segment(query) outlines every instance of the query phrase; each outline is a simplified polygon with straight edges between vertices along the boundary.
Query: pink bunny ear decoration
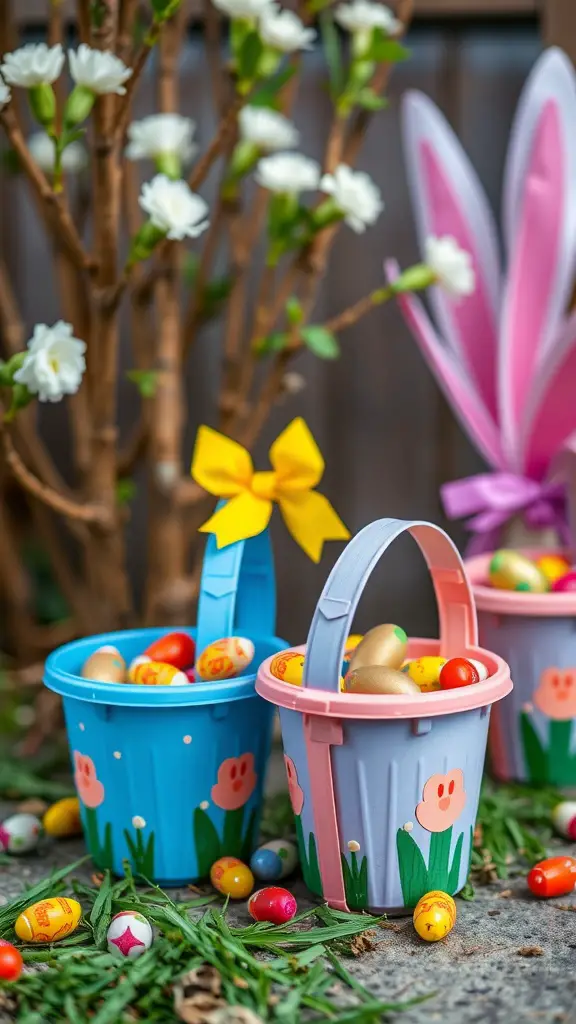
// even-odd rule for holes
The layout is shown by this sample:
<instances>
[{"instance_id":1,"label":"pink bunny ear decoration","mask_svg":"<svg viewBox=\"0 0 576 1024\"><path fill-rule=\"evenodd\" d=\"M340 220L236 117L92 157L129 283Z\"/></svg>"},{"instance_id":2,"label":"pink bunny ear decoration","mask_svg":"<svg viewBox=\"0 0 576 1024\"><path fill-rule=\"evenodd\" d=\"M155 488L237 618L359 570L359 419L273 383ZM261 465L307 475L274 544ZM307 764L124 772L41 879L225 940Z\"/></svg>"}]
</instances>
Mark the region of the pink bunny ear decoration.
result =
<instances>
[{"instance_id":1,"label":"pink bunny ear decoration","mask_svg":"<svg viewBox=\"0 0 576 1024\"><path fill-rule=\"evenodd\" d=\"M528 79L514 123L505 175L503 216L509 259L508 277L503 305L498 369L500 418L503 444L512 465L519 470L525 469L520 448L524 411L543 361L552 352L573 285L576 255L576 78L571 62L559 49L551 49L540 58Z\"/></svg>"},{"instance_id":2,"label":"pink bunny ear decoration","mask_svg":"<svg viewBox=\"0 0 576 1024\"><path fill-rule=\"evenodd\" d=\"M431 300L436 317L447 342L467 371L476 393L495 422L497 415L496 381L493 372L496 351L501 283L501 276L496 229L488 203L476 174L454 133L436 106L423 94L413 91L404 98L402 109L402 127L407 167L421 251L428 236L452 236L463 249L470 253L476 278L476 286L473 296L455 301L437 287L431 290Z\"/></svg>"}]
</instances>

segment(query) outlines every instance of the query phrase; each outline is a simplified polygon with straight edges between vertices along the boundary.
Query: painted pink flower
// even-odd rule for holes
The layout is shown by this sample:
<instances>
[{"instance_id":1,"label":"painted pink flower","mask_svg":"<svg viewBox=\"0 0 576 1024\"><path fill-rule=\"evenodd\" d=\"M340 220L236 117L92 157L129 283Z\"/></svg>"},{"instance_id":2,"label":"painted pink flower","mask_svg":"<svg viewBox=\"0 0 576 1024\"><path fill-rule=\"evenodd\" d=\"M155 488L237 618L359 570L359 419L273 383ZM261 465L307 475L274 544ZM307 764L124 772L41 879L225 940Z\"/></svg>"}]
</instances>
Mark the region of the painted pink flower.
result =
<instances>
[{"instance_id":1,"label":"painted pink flower","mask_svg":"<svg viewBox=\"0 0 576 1024\"><path fill-rule=\"evenodd\" d=\"M292 806L295 815L299 816L301 814L304 802L304 793L298 782L298 778L296 768L292 759L284 754L284 759L286 768L289 793Z\"/></svg>"},{"instance_id":2,"label":"painted pink flower","mask_svg":"<svg viewBox=\"0 0 576 1024\"><path fill-rule=\"evenodd\" d=\"M533 696L534 703L538 709L551 719L560 720L566 720L576 717L576 669L566 669L548 668L541 675L539 685Z\"/></svg>"},{"instance_id":3,"label":"painted pink flower","mask_svg":"<svg viewBox=\"0 0 576 1024\"><path fill-rule=\"evenodd\" d=\"M75 784L79 797L86 807L94 809L101 805L104 802L105 792L103 784L98 780L94 763L91 758L74 750L75 773L74 778Z\"/></svg>"},{"instance_id":4,"label":"painted pink flower","mask_svg":"<svg viewBox=\"0 0 576 1024\"><path fill-rule=\"evenodd\" d=\"M254 790L257 782L257 776L254 769L254 757L252 753L246 753L236 758L229 758L223 761L218 769L217 782L212 788L211 793L212 801L219 807L227 811L232 811L240 808L248 801Z\"/></svg>"},{"instance_id":5,"label":"painted pink flower","mask_svg":"<svg viewBox=\"0 0 576 1024\"><path fill-rule=\"evenodd\" d=\"M463 811L466 801L466 794L464 788L464 775L460 769L455 769L445 774L436 774L429 778L423 787L423 798L416 808L416 816L421 826L430 832L441 832L451 826Z\"/></svg>"}]
</instances>

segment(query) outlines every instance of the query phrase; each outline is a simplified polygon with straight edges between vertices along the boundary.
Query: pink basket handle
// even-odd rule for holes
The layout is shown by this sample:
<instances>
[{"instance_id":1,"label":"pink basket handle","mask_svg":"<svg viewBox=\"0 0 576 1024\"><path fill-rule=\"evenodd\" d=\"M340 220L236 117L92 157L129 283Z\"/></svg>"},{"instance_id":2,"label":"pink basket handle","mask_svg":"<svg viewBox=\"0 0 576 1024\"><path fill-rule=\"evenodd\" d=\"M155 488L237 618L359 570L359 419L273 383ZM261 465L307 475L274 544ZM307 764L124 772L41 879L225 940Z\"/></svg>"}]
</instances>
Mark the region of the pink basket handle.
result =
<instances>
[{"instance_id":1,"label":"pink basket handle","mask_svg":"<svg viewBox=\"0 0 576 1024\"><path fill-rule=\"evenodd\" d=\"M347 638L350 632L355 612L365 586L375 566L393 541L404 532L409 532L417 542L425 558L433 580L439 611L441 654L445 657L456 656L478 643L477 621L474 601L459 552L447 534L433 524L421 521L403 521L395 519L382 519L367 526L352 539L336 563L326 583L313 616L307 642L303 686L338 692L341 667Z\"/></svg>"}]
</instances>

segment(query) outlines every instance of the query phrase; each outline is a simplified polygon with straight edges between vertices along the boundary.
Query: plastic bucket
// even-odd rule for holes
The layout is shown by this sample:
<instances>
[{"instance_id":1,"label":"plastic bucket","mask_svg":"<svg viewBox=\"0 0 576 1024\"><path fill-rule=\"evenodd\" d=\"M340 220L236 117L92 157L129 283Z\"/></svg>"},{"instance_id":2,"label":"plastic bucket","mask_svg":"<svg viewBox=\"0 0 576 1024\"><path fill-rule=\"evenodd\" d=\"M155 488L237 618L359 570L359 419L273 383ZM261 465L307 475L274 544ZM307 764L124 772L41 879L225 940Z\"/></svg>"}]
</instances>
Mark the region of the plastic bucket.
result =
<instances>
[{"instance_id":1,"label":"plastic bucket","mask_svg":"<svg viewBox=\"0 0 576 1024\"><path fill-rule=\"evenodd\" d=\"M62 696L76 787L81 803L85 839L95 864L123 875L122 861L128 858L135 872L166 886L185 884L207 876L214 861L226 854L248 859L257 840L264 779L271 742L272 707L255 694L255 670L261 661L286 645L274 635L275 595L273 564L268 532L218 551L213 537L208 540L201 585L198 630L185 630L197 639L198 651L217 638L233 635L247 636L256 644L252 672L228 681L161 687L95 682L83 679L79 674L86 659L100 646L113 643L128 662L167 630L143 629L98 635L70 643L52 652L46 663L44 684Z\"/></svg>"},{"instance_id":2,"label":"plastic bucket","mask_svg":"<svg viewBox=\"0 0 576 1024\"><path fill-rule=\"evenodd\" d=\"M533 594L499 590L488 586L488 569L492 554L487 554L467 560L465 564L477 605L481 644L495 651L508 662L515 684L514 692L494 710L489 740L491 768L498 778L539 784L546 783L562 787L576 787L576 593ZM529 557L535 559L552 552L532 549L522 552Z\"/></svg>"},{"instance_id":3,"label":"plastic bucket","mask_svg":"<svg viewBox=\"0 0 576 1024\"><path fill-rule=\"evenodd\" d=\"M496 655L477 646L477 623L472 595L458 551L446 534L431 524L384 519L367 526L347 546L328 579L313 617L306 648L304 686L294 687L271 676L269 659L258 671L257 692L279 706L287 772L305 880L309 888L336 909L397 913L409 912L424 893L436 889L455 894L467 879L485 754L490 706L508 693L512 686L508 666ZM354 695L340 692L339 681L345 643L365 582L392 541L406 530L416 539L426 559L434 582L439 610L441 640L410 639L408 655L467 655L486 663L489 679L464 689L409 696Z\"/></svg>"}]
</instances>

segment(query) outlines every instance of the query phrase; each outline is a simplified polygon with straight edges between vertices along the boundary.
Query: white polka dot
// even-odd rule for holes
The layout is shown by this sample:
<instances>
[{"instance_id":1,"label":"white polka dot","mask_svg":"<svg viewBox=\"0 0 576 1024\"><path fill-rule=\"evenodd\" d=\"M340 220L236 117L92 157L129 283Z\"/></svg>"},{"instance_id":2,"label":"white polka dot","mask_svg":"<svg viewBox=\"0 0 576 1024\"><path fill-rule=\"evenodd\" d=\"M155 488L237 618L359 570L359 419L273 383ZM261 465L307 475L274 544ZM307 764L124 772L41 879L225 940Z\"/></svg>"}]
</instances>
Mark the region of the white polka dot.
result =
<instances>
[{"instance_id":1,"label":"white polka dot","mask_svg":"<svg viewBox=\"0 0 576 1024\"><path fill-rule=\"evenodd\" d=\"M79 723L79 728L81 731L85 731L85 724L82 722Z\"/></svg>"},{"instance_id":2,"label":"white polka dot","mask_svg":"<svg viewBox=\"0 0 576 1024\"><path fill-rule=\"evenodd\" d=\"M413 830L414 826L413 822L409 821L407 821L403 826L403 830L407 832L411 832Z\"/></svg>"},{"instance_id":3,"label":"white polka dot","mask_svg":"<svg viewBox=\"0 0 576 1024\"><path fill-rule=\"evenodd\" d=\"M192 740L192 736L187 734L183 738L183 743L187 745L191 744Z\"/></svg>"},{"instance_id":4,"label":"white polka dot","mask_svg":"<svg viewBox=\"0 0 576 1024\"><path fill-rule=\"evenodd\" d=\"M200 809L205 810L207 810L209 807L210 806L208 801L202 801L199 806L200 806Z\"/></svg>"},{"instance_id":5,"label":"white polka dot","mask_svg":"<svg viewBox=\"0 0 576 1024\"><path fill-rule=\"evenodd\" d=\"M350 840L347 845L350 852L358 852L361 848L359 843L354 840Z\"/></svg>"},{"instance_id":6,"label":"white polka dot","mask_svg":"<svg viewBox=\"0 0 576 1024\"><path fill-rule=\"evenodd\" d=\"M132 819L132 825L137 829L142 829L146 827L146 822L144 818L136 814Z\"/></svg>"},{"instance_id":7,"label":"white polka dot","mask_svg":"<svg viewBox=\"0 0 576 1024\"><path fill-rule=\"evenodd\" d=\"M529 714L533 712L534 709L533 704L528 702L522 705L522 709L524 712Z\"/></svg>"},{"instance_id":8,"label":"white polka dot","mask_svg":"<svg viewBox=\"0 0 576 1024\"><path fill-rule=\"evenodd\" d=\"M120 760L122 756L121 752L119 751L114 751L113 754L114 758L118 760Z\"/></svg>"}]
</instances>

